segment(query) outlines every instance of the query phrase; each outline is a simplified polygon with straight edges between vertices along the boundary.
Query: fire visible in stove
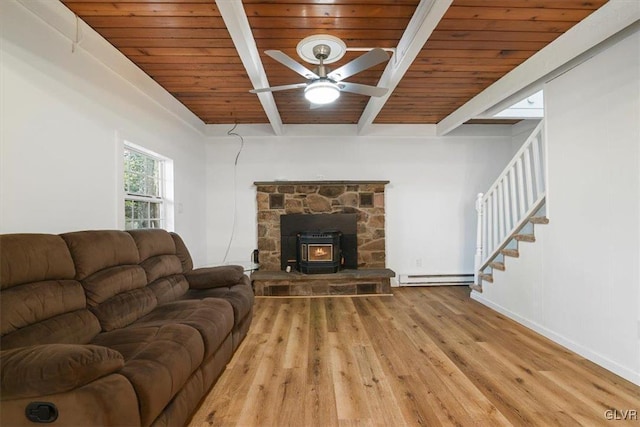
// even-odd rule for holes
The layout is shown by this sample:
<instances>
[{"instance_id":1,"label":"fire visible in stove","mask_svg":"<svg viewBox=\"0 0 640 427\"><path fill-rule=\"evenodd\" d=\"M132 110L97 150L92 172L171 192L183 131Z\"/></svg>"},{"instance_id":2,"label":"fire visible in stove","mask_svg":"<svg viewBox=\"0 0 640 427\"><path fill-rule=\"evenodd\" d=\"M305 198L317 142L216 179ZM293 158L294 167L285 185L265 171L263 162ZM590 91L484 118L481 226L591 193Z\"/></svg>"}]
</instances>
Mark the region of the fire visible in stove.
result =
<instances>
[{"instance_id":1,"label":"fire visible in stove","mask_svg":"<svg viewBox=\"0 0 640 427\"><path fill-rule=\"evenodd\" d=\"M333 257L333 245L329 244L328 245L312 244L308 244L308 260L311 262L332 261Z\"/></svg>"}]
</instances>

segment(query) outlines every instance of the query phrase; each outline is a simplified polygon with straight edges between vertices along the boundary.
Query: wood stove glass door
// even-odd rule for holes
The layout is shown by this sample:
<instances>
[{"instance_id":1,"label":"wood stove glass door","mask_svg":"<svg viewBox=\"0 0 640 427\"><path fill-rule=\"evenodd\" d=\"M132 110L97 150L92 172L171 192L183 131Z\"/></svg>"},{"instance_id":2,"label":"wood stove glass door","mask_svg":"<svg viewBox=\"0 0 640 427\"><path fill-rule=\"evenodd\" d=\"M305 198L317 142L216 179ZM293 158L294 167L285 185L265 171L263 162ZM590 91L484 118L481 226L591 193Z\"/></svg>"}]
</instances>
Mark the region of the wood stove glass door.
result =
<instances>
[{"instance_id":1,"label":"wood stove glass door","mask_svg":"<svg viewBox=\"0 0 640 427\"><path fill-rule=\"evenodd\" d=\"M333 261L333 244L307 244L307 258L309 262L329 262Z\"/></svg>"}]
</instances>

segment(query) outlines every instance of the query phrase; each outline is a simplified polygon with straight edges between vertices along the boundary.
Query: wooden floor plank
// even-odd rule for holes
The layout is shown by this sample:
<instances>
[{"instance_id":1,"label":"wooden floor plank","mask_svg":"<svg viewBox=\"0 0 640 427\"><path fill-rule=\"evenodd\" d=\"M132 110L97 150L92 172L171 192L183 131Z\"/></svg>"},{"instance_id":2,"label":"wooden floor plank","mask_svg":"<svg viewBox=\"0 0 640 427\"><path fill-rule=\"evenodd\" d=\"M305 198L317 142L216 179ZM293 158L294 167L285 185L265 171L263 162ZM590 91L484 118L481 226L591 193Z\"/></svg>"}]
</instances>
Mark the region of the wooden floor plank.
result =
<instances>
[{"instance_id":1,"label":"wooden floor plank","mask_svg":"<svg viewBox=\"0 0 640 427\"><path fill-rule=\"evenodd\" d=\"M404 420L401 413L398 408L398 404L392 388L372 346L368 345L360 345L353 348L354 353L362 383L364 387L370 414L376 425L385 426L399 426L404 424Z\"/></svg>"},{"instance_id":2,"label":"wooden floor plank","mask_svg":"<svg viewBox=\"0 0 640 427\"><path fill-rule=\"evenodd\" d=\"M329 334L327 323L325 297L311 301L310 308L308 353L307 362L307 393L305 397L303 410L305 415L305 425L337 425L338 421L337 411L335 403L335 392L332 377L332 369L330 363L328 338Z\"/></svg>"},{"instance_id":3,"label":"wooden floor plank","mask_svg":"<svg viewBox=\"0 0 640 427\"><path fill-rule=\"evenodd\" d=\"M256 300L254 320L247 336L222 375L190 422L190 426L332 426L549 425L607 425L606 410L640 412L640 388L472 300L465 287L413 287L393 289L394 296L303 298L261 298ZM638 420L615 420L616 425L638 425Z\"/></svg>"}]
</instances>

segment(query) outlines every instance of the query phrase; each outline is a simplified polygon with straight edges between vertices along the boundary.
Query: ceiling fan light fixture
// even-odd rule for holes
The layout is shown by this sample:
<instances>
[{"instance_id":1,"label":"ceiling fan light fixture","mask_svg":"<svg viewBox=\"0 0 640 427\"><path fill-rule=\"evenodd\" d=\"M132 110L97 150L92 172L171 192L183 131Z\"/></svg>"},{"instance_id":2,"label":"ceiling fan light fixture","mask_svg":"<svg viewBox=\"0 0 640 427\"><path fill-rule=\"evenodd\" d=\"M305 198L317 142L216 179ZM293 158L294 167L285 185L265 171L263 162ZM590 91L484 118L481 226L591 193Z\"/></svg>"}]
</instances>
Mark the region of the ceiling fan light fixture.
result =
<instances>
[{"instance_id":1,"label":"ceiling fan light fixture","mask_svg":"<svg viewBox=\"0 0 640 427\"><path fill-rule=\"evenodd\" d=\"M317 81L310 84L305 88L304 95L307 100L314 104L327 104L336 100L340 95L340 90L337 84L329 81Z\"/></svg>"}]
</instances>

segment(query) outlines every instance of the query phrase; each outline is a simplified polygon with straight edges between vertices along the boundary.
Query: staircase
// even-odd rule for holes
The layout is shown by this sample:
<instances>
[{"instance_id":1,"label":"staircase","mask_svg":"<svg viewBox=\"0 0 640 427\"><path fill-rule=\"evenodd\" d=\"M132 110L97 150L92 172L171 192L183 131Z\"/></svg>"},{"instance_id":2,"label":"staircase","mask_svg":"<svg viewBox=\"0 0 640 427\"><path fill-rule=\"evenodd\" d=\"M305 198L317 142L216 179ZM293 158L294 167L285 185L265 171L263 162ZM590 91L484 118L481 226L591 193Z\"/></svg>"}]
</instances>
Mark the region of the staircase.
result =
<instances>
[{"instance_id":1,"label":"staircase","mask_svg":"<svg viewBox=\"0 0 640 427\"><path fill-rule=\"evenodd\" d=\"M550 220L543 214L537 214L526 219L528 223L523 226L529 228L529 232L523 233L517 233L511 236L507 245L500 253L495 256L493 261L490 261L483 271L478 270L479 283L477 281L470 285L470 288L478 292L482 292L482 281L493 283L493 270L505 271L508 258L520 258L519 246L520 242L535 243L535 234L533 231L535 224L548 224ZM488 269L492 269L490 273L486 272Z\"/></svg>"},{"instance_id":2,"label":"staircase","mask_svg":"<svg viewBox=\"0 0 640 427\"><path fill-rule=\"evenodd\" d=\"M534 225L548 224L549 220L546 215L546 192L544 144L544 121L541 121L487 192L478 194L476 201L477 223L477 236L474 283L470 286L473 291L482 292L483 282L493 283L493 270L505 271L507 257L519 257L519 243L535 243Z\"/></svg>"}]
</instances>

